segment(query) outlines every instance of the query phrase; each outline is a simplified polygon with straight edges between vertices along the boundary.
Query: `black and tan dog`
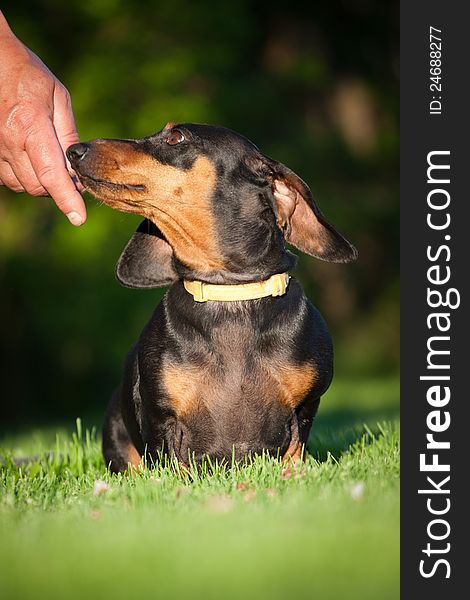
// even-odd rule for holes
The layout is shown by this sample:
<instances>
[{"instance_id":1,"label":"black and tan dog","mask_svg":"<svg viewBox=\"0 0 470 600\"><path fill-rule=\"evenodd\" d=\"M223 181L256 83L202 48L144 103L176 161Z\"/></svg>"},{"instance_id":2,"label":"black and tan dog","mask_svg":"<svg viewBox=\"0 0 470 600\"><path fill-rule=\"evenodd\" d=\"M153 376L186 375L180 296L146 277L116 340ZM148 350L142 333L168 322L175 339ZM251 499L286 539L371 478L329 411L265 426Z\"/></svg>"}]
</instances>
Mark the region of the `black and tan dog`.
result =
<instances>
[{"instance_id":1,"label":"black and tan dog","mask_svg":"<svg viewBox=\"0 0 470 600\"><path fill-rule=\"evenodd\" d=\"M153 288L172 284L127 358L122 381L109 404L103 436L104 457L114 472L138 464L145 451L154 458L161 449L187 464L189 454L197 461L204 455L229 461L262 451L300 458L321 398L332 378L332 343L324 320L304 294L299 284L286 274L295 265L295 257L285 249L284 241L315 257L332 262L347 262L356 258L355 248L328 223L314 202L308 186L287 167L263 155L250 141L230 130L214 126L184 123L167 125L162 131L140 140L96 140L71 146L66 154L86 189L114 209L140 214L146 218L125 248L117 267L117 277L126 287Z\"/></svg>"}]
</instances>

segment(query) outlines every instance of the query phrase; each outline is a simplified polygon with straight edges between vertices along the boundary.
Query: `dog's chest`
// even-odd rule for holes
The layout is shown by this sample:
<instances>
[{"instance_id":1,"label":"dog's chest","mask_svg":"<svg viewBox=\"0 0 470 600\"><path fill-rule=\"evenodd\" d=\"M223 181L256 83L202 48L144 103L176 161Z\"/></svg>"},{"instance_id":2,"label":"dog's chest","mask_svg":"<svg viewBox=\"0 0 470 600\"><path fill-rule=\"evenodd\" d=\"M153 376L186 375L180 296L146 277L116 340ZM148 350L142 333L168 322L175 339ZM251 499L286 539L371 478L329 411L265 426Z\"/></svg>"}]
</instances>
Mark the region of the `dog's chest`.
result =
<instances>
[{"instance_id":1,"label":"dog's chest","mask_svg":"<svg viewBox=\"0 0 470 600\"><path fill-rule=\"evenodd\" d=\"M182 360L164 359L162 367L162 381L164 391L175 412L180 418L202 410L208 410L212 415L232 413L240 415L249 414L256 405L258 409L271 407L278 402L284 409L295 410L315 383L317 377L314 365L309 362L296 363L291 360L283 342L272 333L263 334L246 324L230 324L215 328L205 344L201 343L191 349Z\"/></svg>"}]
</instances>

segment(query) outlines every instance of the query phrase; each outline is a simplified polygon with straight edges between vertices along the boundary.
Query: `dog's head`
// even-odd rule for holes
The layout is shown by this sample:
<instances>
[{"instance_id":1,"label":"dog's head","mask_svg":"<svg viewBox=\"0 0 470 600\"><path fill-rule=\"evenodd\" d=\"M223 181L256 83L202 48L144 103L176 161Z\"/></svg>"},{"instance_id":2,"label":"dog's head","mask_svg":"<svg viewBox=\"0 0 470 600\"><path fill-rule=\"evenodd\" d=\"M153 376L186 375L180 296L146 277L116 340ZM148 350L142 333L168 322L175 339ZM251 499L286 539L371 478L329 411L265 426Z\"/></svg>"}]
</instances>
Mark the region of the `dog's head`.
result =
<instances>
[{"instance_id":1,"label":"dog's head","mask_svg":"<svg viewBox=\"0 0 470 600\"><path fill-rule=\"evenodd\" d=\"M284 165L264 155L246 138L226 128L188 123L170 124L157 133L140 140L111 140L101 139L72 145L66 152L73 168L87 190L113 208L142 215L146 218L127 246L118 264L118 278L126 285L133 287L156 287L167 284L189 271L193 277L209 280L248 280L267 272L274 272L282 261L286 262L288 254L284 247L284 240L304 252L320 259L335 262L347 262L356 258L356 250L322 215L306 183Z\"/></svg>"}]
</instances>

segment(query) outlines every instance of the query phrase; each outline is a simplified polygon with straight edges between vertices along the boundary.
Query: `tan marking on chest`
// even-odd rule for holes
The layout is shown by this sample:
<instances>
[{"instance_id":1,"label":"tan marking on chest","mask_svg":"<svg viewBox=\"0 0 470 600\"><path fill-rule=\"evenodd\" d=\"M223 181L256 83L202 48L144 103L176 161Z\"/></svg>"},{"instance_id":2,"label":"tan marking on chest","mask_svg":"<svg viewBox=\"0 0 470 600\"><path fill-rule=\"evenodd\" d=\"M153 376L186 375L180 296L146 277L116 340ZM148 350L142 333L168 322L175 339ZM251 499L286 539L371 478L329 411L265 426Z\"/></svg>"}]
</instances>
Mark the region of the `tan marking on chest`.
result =
<instances>
[{"instance_id":1,"label":"tan marking on chest","mask_svg":"<svg viewBox=\"0 0 470 600\"><path fill-rule=\"evenodd\" d=\"M238 402L242 396L246 396L247 383L250 384L250 375L253 380L257 380L256 373L247 372L246 365L247 351L253 343L253 335L251 330L244 322L237 324L225 324L212 328L211 342L207 348L201 350L201 359L196 363L179 365L171 363L163 366L163 383L175 412L180 415L196 411L203 405L210 412L218 410L229 413L234 402ZM249 391L249 397L253 397L253 385L248 385Z\"/></svg>"},{"instance_id":2,"label":"tan marking on chest","mask_svg":"<svg viewBox=\"0 0 470 600\"><path fill-rule=\"evenodd\" d=\"M163 385L170 401L172 407L178 417L182 417L186 414L196 412L201 404L201 397L205 389L210 389L207 369L201 369L185 365L185 366L168 365L163 368Z\"/></svg>"},{"instance_id":3,"label":"tan marking on chest","mask_svg":"<svg viewBox=\"0 0 470 600\"><path fill-rule=\"evenodd\" d=\"M243 369L243 360L240 356L236 358L237 365L229 364L221 380L212 367L208 366L169 365L163 368L163 384L173 409L178 417L197 412L203 405L211 411L217 405L223 405L230 406L232 398L237 398L241 394L246 381L257 381L256 389L250 384L248 388L251 401L275 399L292 410L296 409L302 402L316 381L316 372L313 366L309 364L297 365L272 362L248 374L241 376Z\"/></svg>"},{"instance_id":4,"label":"tan marking on chest","mask_svg":"<svg viewBox=\"0 0 470 600\"><path fill-rule=\"evenodd\" d=\"M317 374L315 369L311 364L307 363L298 365L273 361L265 366L268 376L267 384L272 386L273 394L277 395L282 403L292 409L296 409L301 403L314 384L317 378Z\"/></svg>"}]
</instances>

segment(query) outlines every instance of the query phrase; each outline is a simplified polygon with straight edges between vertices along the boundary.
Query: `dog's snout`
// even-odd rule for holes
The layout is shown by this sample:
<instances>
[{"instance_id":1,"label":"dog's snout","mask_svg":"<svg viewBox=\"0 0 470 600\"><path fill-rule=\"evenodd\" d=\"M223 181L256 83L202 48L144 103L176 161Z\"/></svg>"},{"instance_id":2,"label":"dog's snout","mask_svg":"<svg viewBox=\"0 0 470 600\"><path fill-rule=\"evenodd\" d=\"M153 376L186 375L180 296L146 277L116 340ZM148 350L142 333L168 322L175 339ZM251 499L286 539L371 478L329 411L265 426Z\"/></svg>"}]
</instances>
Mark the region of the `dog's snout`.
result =
<instances>
[{"instance_id":1,"label":"dog's snout","mask_svg":"<svg viewBox=\"0 0 470 600\"><path fill-rule=\"evenodd\" d=\"M72 145L68 148L66 152L67 156L72 163L82 160L89 150L90 146L86 143L77 143Z\"/></svg>"}]
</instances>

